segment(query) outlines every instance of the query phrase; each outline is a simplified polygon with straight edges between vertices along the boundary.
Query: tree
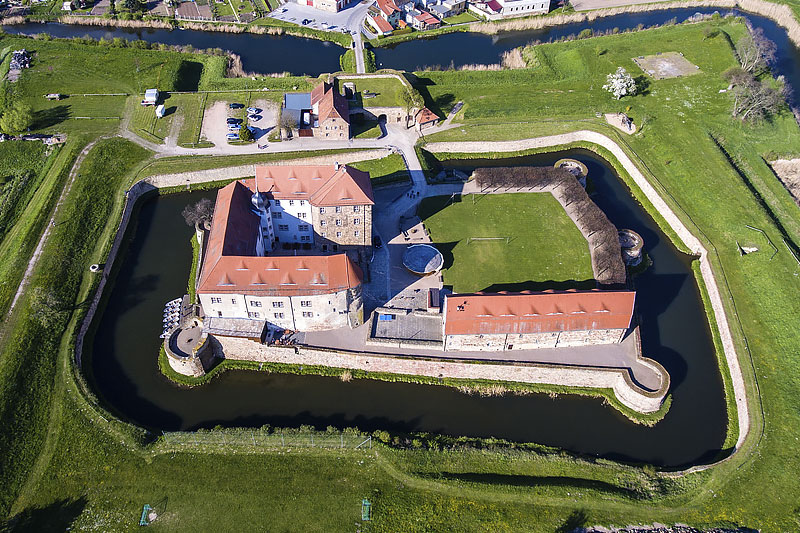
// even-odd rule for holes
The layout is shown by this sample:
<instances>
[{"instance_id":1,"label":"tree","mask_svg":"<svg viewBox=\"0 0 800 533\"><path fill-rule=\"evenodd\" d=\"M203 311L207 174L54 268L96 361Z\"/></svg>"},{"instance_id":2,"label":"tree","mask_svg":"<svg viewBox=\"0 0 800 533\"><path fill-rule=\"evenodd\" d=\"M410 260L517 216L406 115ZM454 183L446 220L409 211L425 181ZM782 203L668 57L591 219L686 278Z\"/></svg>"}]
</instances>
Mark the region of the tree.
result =
<instances>
[{"instance_id":1,"label":"tree","mask_svg":"<svg viewBox=\"0 0 800 533\"><path fill-rule=\"evenodd\" d=\"M635 81L631 75L622 67L618 67L615 73L609 74L607 77L607 84L603 86L603 89L607 90L613 94L616 99L629 95L635 95L637 91L637 86Z\"/></svg>"},{"instance_id":2,"label":"tree","mask_svg":"<svg viewBox=\"0 0 800 533\"><path fill-rule=\"evenodd\" d=\"M420 93L415 89L410 89L401 93L401 102L405 111L408 124L408 117L410 117L414 108L419 109L424 107L424 99Z\"/></svg>"},{"instance_id":3,"label":"tree","mask_svg":"<svg viewBox=\"0 0 800 533\"><path fill-rule=\"evenodd\" d=\"M251 142L255 139L254 138L253 134L249 128L250 127L241 127L239 131L239 140L247 142Z\"/></svg>"},{"instance_id":4,"label":"tree","mask_svg":"<svg viewBox=\"0 0 800 533\"><path fill-rule=\"evenodd\" d=\"M207 223L212 220L214 207L210 199L206 198L203 198L196 203L187 205L182 211L182 215L187 225L192 226L203 223Z\"/></svg>"},{"instance_id":5,"label":"tree","mask_svg":"<svg viewBox=\"0 0 800 533\"><path fill-rule=\"evenodd\" d=\"M0 131L10 134L16 134L27 130L33 123L33 115L31 107L19 101L15 101L5 110L0 118Z\"/></svg>"},{"instance_id":6,"label":"tree","mask_svg":"<svg viewBox=\"0 0 800 533\"><path fill-rule=\"evenodd\" d=\"M776 58L777 48L774 42L768 39L761 28L750 31L741 38L736 44L736 52L743 70L756 75L769 68Z\"/></svg>"},{"instance_id":7,"label":"tree","mask_svg":"<svg viewBox=\"0 0 800 533\"><path fill-rule=\"evenodd\" d=\"M298 128L298 121L293 115L289 114L284 111L281 114L279 122L281 128L286 132L287 137L290 136L293 130Z\"/></svg>"},{"instance_id":8,"label":"tree","mask_svg":"<svg viewBox=\"0 0 800 533\"><path fill-rule=\"evenodd\" d=\"M779 90L771 86L768 81L759 81L750 73L741 68L734 68L727 71L723 74L730 82L733 87L731 91L734 97L732 115L744 121L756 122L778 111L783 102L783 96Z\"/></svg>"}]
</instances>

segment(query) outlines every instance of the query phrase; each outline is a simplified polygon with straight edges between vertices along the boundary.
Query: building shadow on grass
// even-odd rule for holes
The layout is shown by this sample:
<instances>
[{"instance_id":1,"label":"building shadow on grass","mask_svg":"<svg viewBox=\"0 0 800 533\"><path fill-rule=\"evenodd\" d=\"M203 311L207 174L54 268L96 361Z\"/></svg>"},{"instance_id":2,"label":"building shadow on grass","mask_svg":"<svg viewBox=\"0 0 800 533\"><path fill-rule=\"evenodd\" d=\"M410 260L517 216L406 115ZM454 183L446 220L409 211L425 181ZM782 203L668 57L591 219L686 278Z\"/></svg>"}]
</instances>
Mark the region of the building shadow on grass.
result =
<instances>
[{"instance_id":1,"label":"building shadow on grass","mask_svg":"<svg viewBox=\"0 0 800 533\"><path fill-rule=\"evenodd\" d=\"M199 84L203 69L203 64L196 61L182 61L176 75L175 90L178 91L195 92L198 90Z\"/></svg>"},{"instance_id":2,"label":"building shadow on grass","mask_svg":"<svg viewBox=\"0 0 800 533\"><path fill-rule=\"evenodd\" d=\"M28 508L8 519L0 523L0 533L33 532L39 533L50 532L61 532L70 530L72 525L87 505L87 499L83 496L76 499L61 499L45 506Z\"/></svg>"},{"instance_id":3,"label":"building shadow on grass","mask_svg":"<svg viewBox=\"0 0 800 533\"><path fill-rule=\"evenodd\" d=\"M555 531L555 533L570 533L577 531L586 526L587 520L587 515L584 509L577 509L569 514L565 520Z\"/></svg>"}]
</instances>

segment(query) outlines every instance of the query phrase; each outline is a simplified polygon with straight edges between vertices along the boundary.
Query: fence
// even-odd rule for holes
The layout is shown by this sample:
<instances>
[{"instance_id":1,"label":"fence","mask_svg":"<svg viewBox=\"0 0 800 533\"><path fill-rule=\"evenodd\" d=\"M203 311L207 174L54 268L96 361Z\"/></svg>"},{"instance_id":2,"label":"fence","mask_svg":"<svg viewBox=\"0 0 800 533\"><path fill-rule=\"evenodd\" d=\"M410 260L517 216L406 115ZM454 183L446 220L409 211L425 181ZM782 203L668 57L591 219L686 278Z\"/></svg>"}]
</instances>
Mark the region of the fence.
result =
<instances>
[{"instance_id":1,"label":"fence","mask_svg":"<svg viewBox=\"0 0 800 533\"><path fill-rule=\"evenodd\" d=\"M295 448L356 449L372 449L372 436L346 431L308 431L280 430L268 431L256 429L227 429L209 431L203 430L192 432L162 432L163 444L170 448L178 447L183 448L199 447L206 449L210 447L243 447L264 450Z\"/></svg>"}]
</instances>

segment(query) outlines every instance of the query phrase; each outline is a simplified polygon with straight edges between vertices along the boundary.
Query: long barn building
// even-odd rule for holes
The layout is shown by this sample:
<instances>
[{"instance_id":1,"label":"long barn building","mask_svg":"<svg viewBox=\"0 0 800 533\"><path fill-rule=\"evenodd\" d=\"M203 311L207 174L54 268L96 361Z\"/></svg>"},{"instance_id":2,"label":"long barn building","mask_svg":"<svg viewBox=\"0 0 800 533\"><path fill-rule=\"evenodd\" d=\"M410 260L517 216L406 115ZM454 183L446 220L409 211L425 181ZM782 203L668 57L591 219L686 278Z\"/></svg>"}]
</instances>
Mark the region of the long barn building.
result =
<instances>
[{"instance_id":1,"label":"long barn building","mask_svg":"<svg viewBox=\"0 0 800 533\"><path fill-rule=\"evenodd\" d=\"M448 351L496 351L619 343L631 326L636 292L630 291L591 290L587 291L554 291L492 294L486 293L448 295L444 300L444 349Z\"/></svg>"}]
</instances>

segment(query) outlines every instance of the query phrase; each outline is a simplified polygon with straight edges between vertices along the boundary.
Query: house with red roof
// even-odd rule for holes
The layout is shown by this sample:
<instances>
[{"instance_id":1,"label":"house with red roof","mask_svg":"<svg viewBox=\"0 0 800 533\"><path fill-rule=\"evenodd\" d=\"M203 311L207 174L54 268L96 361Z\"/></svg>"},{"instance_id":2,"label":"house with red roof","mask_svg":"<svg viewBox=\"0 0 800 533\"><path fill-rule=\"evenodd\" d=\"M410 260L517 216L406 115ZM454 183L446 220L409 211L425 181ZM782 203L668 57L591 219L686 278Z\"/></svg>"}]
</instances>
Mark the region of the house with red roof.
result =
<instances>
[{"instance_id":1,"label":"house with red roof","mask_svg":"<svg viewBox=\"0 0 800 533\"><path fill-rule=\"evenodd\" d=\"M427 11L421 10L415 10L407 13L407 20L416 30L426 30L439 28L441 25L441 21Z\"/></svg>"},{"instance_id":2,"label":"house with red roof","mask_svg":"<svg viewBox=\"0 0 800 533\"><path fill-rule=\"evenodd\" d=\"M469 10L477 14L490 20L527 16L537 14L547 14L550 10L550 0L488 0L490 1L470 2Z\"/></svg>"},{"instance_id":3,"label":"house with red roof","mask_svg":"<svg viewBox=\"0 0 800 533\"><path fill-rule=\"evenodd\" d=\"M367 15L366 20L378 34L383 36L390 35L394 30L391 24L384 18L378 14L373 15Z\"/></svg>"},{"instance_id":4,"label":"house with red roof","mask_svg":"<svg viewBox=\"0 0 800 533\"><path fill-rule=\"evenodd\" d=\"M394 1L395 0L378 0L377 5L380 16L394 28L396 28L402 13L400 9Z\"/></svg>"},{"instance_id":5,"label":"house with red roof","mask_svg":"<svg viewBox=\"0 0 800 533\"><path fill-rule=\"evenodd\" d=\"M295 125L292 129L297 129L300 136L312 136L327 140L348 140L350 135L350 128L349 105L346 98L337 91L333 83L322 82L309 93L286 93L281 111L282 118L288 116Z\"/></svg>"},{"instance_id":6,"label":"house with red roof","mask_svg":"<svg viewBox=\"0 0 800 533\"><path fill-rule=\"evenodd\" d=\"M361 292L362 272L356 261L358 254L371 244L373 196L368 173L338 165L320 166L257 166L255 178L239 180L219 190L212 221L202 256L202 265L196 290L210 333L229 334L237 320L242 323L238 330L252 332L253 324L300 331L309 331L359 326L363 321L363 308ZM215 329L215 321L224 322L225 326Z\"/></svg>"},{"instance_id":7,"label":"house with red roof","mask_svg":"<svg viewBox=\"0 0 800 533\"><path fill-rule=\"evenodd\" d=\"M631 326L636 292L624 290L577 290L559 291L549 290L541 292L454 294L445 297L443 307L444 350L497 351L620 343Z\"/></svg>"}]
</instances>

